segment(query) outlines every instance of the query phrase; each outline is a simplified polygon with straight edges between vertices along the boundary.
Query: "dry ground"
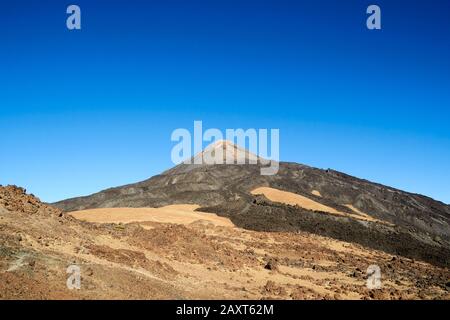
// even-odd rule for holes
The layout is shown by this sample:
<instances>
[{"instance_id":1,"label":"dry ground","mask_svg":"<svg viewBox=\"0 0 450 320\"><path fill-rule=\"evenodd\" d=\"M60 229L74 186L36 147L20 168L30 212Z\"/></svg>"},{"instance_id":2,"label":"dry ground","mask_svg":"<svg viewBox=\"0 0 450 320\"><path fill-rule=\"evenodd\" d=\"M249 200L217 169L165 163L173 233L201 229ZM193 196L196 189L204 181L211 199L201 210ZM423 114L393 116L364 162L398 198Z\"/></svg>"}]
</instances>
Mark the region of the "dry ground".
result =
<instances>
[{"instance_id":1,"label":"dry ground","mask_svg":"<svg viewBox=\"0 0 450 320\"><path fill-rule=\"evenodd\" d=\"M386 223L385 221L381 221L374 218L368 214L362 212L350 204L345 205L355 213L342 212L331 207L327 206L308 198L301 195L273 188L267 187L259 187L251 191L252 194L257 195L263 195L271 201L291 205L296 205L307 210L318 211L327 213L339 216L344 216L363 221L369 221L373 222ZM317 196L321 197L320 193L319 193L314 189L311 193Z\"/></svg>"},{"instance_id":2,"label":"dry ground","mask_svg":"<svg viewBox=\"0 0 450 320\"><path fill-rule=\"evenodd\" d=\"M206 223L211 223L216 226L226 226L230 227L234 226L229 219L217 216L216 214L198 211L194 211L200 207L198 205L182 204L175 205L171 205L158 208L105 208L82 210L70 213L69 214L79 220L98 223L119 223L142 222L172 223L185 225L198 221L203 221Z\"/></svg>"},{"instance_id":3,"label":"dry ground","mask_svg":"<svg viewBox=\"0 0 450 320\"><path fill-rule=\"evenodd\" d=\"M272 233L249 231L234 227L229 220L209 214L192 211L194 207L187 206L131 211L119 209L91 212L96 223L81 221L34 201L31 196L13 204L0 193L0 232L0 298L7 299L253 299L449 299L449 270L436 267L429 264L391 255L352 244L306 233ZM379 265L382 272L382 290L369 290L366 286L366 268L373 264ZM74 263L81 268L81 290L68 290L66 268ZM79 212L72 216L87 219L85 213ZM163 212L170 215L170 222L163 217ZM13 197L25 197L17 191L10 191L18 194Z\"/></svg>"}]
</instances>

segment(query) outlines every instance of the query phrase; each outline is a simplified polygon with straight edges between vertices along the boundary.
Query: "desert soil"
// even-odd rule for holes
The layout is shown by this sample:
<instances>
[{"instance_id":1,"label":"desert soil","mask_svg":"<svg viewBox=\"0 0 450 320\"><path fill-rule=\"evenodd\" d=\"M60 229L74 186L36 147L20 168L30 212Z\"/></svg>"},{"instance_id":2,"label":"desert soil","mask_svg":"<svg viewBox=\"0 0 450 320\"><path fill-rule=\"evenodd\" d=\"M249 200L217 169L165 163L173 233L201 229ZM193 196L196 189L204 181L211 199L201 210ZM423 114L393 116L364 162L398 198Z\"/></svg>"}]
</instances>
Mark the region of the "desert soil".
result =
<instances>
[{"instance_id":1,"label":"desert soil","mask_svg":"<svg viewBox=\"0 0 450 320\"><path fill-rule=\"evenodd\" d=\"M43 204L19 188L0 188L0 298L5 299L388 299L450 299L449 284L450 273L447 269L365 248L361 246L303 232L258 232L236 228L228 219L197 211L193 205L185 205L140 209L104 209L66 214ZM368 289L366 285L368 267L375 264L381 268L382 289ZM69 275L65 272L71 264L81 268L81 288L71 290L65 285Z\"/></svg>"},{"instance_id":2,"label":"desert soil","mask_svg":"<svg viewBox=\"0 0 450 320\"><path fill-rule=\"evenodd\" d=\"M147 222L170 223L186 225L198 221L203 221L206 223L210 223L216 226L226 226L231 227L235 225L227 218L217 216L216 214L198 211L194 211L200 207L197 205L183 204L165 206L160 208L102 208L76 211L69 214L77 219L90 222L101 223L119 223L142 222Z\"/></svg>"},{"instance_id":3,"label":"desert soil","mask_svg":"<svg viewBox=\"0 0 450 320\"><path fill-rule=\"evenodd\" d=\"M252 194L257 195L263 195L271 201L291 205L296 205L307 210L318 211L335 215L340 216L345 216L350 217L354 219L364 221L368 221L384 223L384 220L383 222L376 219L367 214L362 212L350 204L345 205L352 210L355 214L343 212L337 210L328 206L322 204L311 199L298 194L281 190L275 188L265 187L259 187L251 191ZM311 193L317 196L320 196L320 193L313 191Z\"/></svg>"}]
</instances>

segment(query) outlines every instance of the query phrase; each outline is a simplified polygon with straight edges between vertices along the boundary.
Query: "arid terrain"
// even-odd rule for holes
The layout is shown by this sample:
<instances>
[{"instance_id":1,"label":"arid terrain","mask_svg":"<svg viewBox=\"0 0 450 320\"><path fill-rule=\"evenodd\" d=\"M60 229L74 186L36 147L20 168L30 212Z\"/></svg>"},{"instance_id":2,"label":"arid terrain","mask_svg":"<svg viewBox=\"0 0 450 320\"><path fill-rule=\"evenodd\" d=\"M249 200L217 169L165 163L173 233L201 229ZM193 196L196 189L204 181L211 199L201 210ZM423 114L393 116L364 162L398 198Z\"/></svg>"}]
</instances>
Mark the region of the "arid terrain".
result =
<instances>
[{"instance_id":1,"label":"arid terrain","mask_svg":"<svg viewBox=\"0 0 450 320\"><path fill-rule=\"evenodd\" d=\"M296 163L279 162L279 171L274 175L261 175L260 169L265 165L260 162L254 165L218 164L180 164L160 174L140 182L104 190L88 196L65 200L52 204L66 212L90 209L111 208L157 208L173 205L197 205L199 210L227 218L237 227L248 230L274 232L305 232L360 245L365 247L447 268L450 266L450 206L422 195L405 192L397 189L354 177L329 169L323 170ZM193 160L203 157L205 152L213 153L223 147L222 154L232 154L236 159L253 160L256 156L228 141L220 141L207 147L204 152L196 155Z\"/></svg>"},{"instance_id":2,"label":"arid terrain","mask_svg":"<svg viewBox=\"0 0 450 320\"><path fill-rule=\"evenodd\" d=\"M89 196L65 200L51 205L42 203L23 189L14 186L0 187L0 298L7 299L450 299L450 206L421 195L412 194L329 170L323 170L297 164L280 162L278 175L266 176L260 174L260 164L230 165L212 165L182 164L142 182L105 190ZM213 153L219 148L245 160L255 156L226 141L213 144L206 149ZM80 288L68 289L67 281L73 274L74 267L79 268L81 276ZM368 279L373 280L373 268L380 268L381 288L366 285ZM201 152L196 158L205 156Z\"/></svg>"},{"instance_id":3,"label":"arid terrain","mask_svg":"<svg viewBox=\"0 0 450 320\"><path fill-rule=\"evenodd\" d=\"M98 209L66 213L43 203L20 187L0 187L0 299L237 299L450 299L450 271L446 268L350 243L302 231L290 232L270 232L246 230L234 225L230 219L195 210L196 206L182 205L148 209L130 208ZM381 268L382 289L367 289L366 284L368 266L375 264ZM81 268L81 288L69 290L65 284L69 275L65 272L71 264Z\"/></svg>"}]
</instances>

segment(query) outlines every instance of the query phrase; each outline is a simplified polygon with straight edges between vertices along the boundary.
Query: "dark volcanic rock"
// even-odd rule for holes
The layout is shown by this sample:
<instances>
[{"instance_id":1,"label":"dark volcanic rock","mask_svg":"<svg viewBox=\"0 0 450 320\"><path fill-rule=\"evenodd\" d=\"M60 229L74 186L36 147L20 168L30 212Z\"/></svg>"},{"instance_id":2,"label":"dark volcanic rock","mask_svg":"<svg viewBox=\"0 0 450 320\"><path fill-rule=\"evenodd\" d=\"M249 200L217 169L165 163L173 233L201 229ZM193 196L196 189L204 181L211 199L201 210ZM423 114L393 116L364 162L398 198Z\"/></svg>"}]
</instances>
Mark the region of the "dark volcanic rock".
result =
<instances>
[{"instance_id":1,"label":"dark volcanic rock","mask_svg":"<svg viewBox=\"0 0 450 320\"><path fill-rule=\"evenodd\" d=\"M264 268L269 270L274 271L278 270L278 262L274 259L269 259L269 260L264 267Z\"/></svg>"},{"instance_id":2,"label":"dark volcanic rock","mask_svg":"<svg viewBox=\"0 0 450 320\"><path fill-rule=\"evenodd\" d=\"M239 227L264 231L293 231L302 230L386 251L395 255L401 255L442 265L449 265L450 249L450 206L443 203L424 196L401 191L396 189L353 177L330 169L322 170L295 163L279 162L280 168L278 174L271 176L260 175L260 165L190 165L182 164L142 182L105 190L89 196L65 200L54 204L65 211L104 207L155 207L180 203L194 203L203 206L202 211L210 211L229 218ZM345 205L349 204L377 219L395 225L394 227L379 223L358 221L345 217L339 217L319 212L313 212L297 207L274 203L262 196L254 196L249 191L262 186L266 186L292 192L312 199L342 212L352 211ZM321 197L311 194L312 190L320 191Z\"/></svg>"}]
</instances>

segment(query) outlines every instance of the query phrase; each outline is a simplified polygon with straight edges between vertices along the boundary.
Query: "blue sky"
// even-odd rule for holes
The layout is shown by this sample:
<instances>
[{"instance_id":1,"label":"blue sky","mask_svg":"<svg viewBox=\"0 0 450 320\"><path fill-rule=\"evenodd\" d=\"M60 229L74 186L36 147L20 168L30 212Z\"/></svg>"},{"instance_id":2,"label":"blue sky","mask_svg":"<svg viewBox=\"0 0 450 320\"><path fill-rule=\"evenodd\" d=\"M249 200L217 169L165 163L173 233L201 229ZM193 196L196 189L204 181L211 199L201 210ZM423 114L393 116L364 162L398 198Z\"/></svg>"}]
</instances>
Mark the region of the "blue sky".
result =
<instances>
[{"instance_id":1,"label":"blue sky","mask_svg":"<svg viewBox=\"0 0 450 320\"><path fill-rule=\"evenodd\" d=\"M205 128L280 128L280 159L340 171L450 203L450 3L444 0L424 1L249 1L243 0L189 1L26 1L18 0L0 4L0 184L17 184L49 202L92 193L102 189L145 179L171 167L170 151L174 144L169 138L175 128L193 128L193 120L202 120ZM69 4L80 5L82 13L82 31L70 31L65 27L66 9ZM382 30L370 31L365 27L366 7L377 3L382 9Z\"/></svg>"}]
</instances>

